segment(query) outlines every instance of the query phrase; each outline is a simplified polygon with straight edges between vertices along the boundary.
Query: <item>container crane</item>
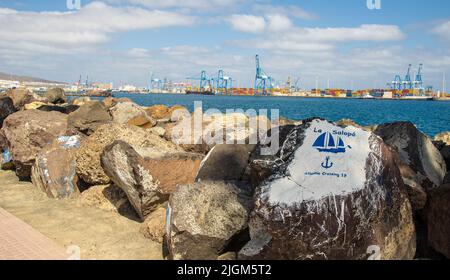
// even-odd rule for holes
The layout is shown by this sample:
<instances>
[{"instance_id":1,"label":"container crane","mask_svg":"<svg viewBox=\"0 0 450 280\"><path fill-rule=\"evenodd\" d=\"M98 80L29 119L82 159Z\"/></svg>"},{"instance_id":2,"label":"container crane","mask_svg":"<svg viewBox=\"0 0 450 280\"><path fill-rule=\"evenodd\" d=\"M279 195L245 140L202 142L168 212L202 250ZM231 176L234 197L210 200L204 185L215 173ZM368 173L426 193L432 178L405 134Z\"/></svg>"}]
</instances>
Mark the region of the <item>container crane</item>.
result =
<instances>
[{"instance_id":1,"label":"container crane","mask_svg":"<svg viewBox=\"0 0 450 280\"><path fill-rule=\"evenodd\" d=\"M255 55L256 65L256 74L255 81L254 94L257 95L270 95L272 94L273 86L273 79L272 77L267 75L263 70L260 65L260 62L259 55Z\"/></svg>"},{"instance_id":2,"label":"container crane","mask_svg":"<svg viewBox=\"0 0 450 280\"><path fill-rule=\"evenodd\" d=\"M411 66L413 65L409 64L407 72L405 76L405 79L403 80L402 85L403 89L412 89L412 84L410 72L411 68Z\"/></svg>"},{"instance_id":3,"label":"container crane","mask_svg":"<svg viewBox=\"0 0 450 280\"><path fill-rule=\"evenodd\" d=\"M200 82L199 86L200 86L199 90L201 91L199 92L206 92L211 90L212 88L212 82L211 84L212 79L208 78L207 74L205 70L202 70L201 73L200 77L189 77L186 79L191 80L199 80Z\"/></svg>"},{"instance_id":4,"label":"container crane","mask_svg":"<svg viewBox=\"0 0 450 280\"><path fill-rule=\"evenodd\" d=\"M160 92L161 92L163 87L163 83L161 79L155 78L154 79L154 75L152 73L151 80L151 86L150 86L152 91L156 90L155 89Z\"/></svg>"},{"instance_id":5,"label":"container crane","mask_svg":"<svg viewBox=\"0 0 450 280\"><path fill-rule=\"evenodd\" d=\"M420 64L419 67L418 72L413 83L414 85L414 89L423 89L422 71L423 65L424 64Z\"/></svg>"},{"instance_id":6,"label":"container crane","mask_svg":"<svg viewBox=\"0 0 450 280\"><path fill-rule=\"evenodd\" d=\"M401 78L400 75L396 75L394 79L394 81L392 81L391 86L392 84L392 89L397 90L401 90L402 88L403 83Z\"/></svg>"},{"instance_id":7,"label":"container crane","mask_svg":"<svg viewBox=\"0 0 450 280\"><path fill-rule=\"evenodd\" d=\"M212 83L216 86L216 93L230 95L232 94L232 82L233 82L232 78L224 75L224 72L221 68L218 72L218 74L217 79L213 78L211 80L216 83Z\"/></svg>"}]
</instances>

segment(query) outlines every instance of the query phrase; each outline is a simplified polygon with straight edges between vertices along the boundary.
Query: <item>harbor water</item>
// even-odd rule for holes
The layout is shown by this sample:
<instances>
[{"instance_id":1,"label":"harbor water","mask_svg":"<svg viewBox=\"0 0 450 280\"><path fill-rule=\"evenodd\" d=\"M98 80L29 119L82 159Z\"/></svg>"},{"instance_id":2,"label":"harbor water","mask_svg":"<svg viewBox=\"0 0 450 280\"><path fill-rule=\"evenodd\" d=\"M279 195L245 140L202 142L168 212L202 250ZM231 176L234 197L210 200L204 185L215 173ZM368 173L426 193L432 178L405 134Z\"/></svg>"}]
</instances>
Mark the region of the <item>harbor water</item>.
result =
<instances>
[{"instance_id":1,"label":"harbor water","mask_svg":"<svg viewBox=\"0 0 450 280\"><path fill-rule=\"evenodd\" d=\"M143 95L137 94L115 93L115 97L127 97L142 106L150 106L160 104L170 106L178 104L187 107L191 112L194 108L194 101L202 101L204 111L211 108L215 108L224 112L228 109L241 109L245 111L249 109L279 109L280 116L290 119L299 120L311 117L321 117L333 121L344 119L351 119L364 126L399 121L409 121L413 123L422 131L432 137L441 132L450 131L450 102L446 101L388 100L335 99L318 98L279 97L257 96L213 96L191 95L159 94L151 94Z\"/></svg>"}]
</instances>

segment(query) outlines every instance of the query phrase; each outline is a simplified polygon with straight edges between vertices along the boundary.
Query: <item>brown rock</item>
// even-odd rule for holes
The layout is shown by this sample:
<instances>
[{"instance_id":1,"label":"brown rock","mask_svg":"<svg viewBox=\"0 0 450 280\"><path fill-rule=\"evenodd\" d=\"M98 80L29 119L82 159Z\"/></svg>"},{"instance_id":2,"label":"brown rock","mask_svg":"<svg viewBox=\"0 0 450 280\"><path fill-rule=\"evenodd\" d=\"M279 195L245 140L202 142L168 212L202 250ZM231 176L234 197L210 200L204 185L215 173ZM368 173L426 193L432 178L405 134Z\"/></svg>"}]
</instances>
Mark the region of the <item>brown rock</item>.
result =
<instances>
[{"instance_id":1,"label":"brown rock","mask_svg":"<svg viewBox=\"0 0 450 280\"><path fill-rule=\"evenodd\" d=\"M141 226L140 231L145 237L159 243L163 243L165 233L166 225L166 208L160 207L153 212L149 215Z\"/></svg>"},{"instance_id":2,"label":"brown rock","mask_svg":"<svg viewBox=\"0 0 450 280\"><path fill-rule=\"evenodd\" d=\"M425 210L428 227L428 240L430 245L437 251L450 258L450 185L448 184L431 192L427 206Z\"/></svg>"},{"instance_id":3,"label":"brown rock","mask_svg":"<svg viewBox=\"0 0 450 280\"><path fill-rule=\"evenodd\" d=\"M47 146L37 155L35 163L32 169L32 173L31 177L33 184L46 193L49 198L54 198L61 199L78 197L79 193L78 182L78 178L76 174L76 169L75 152L80 146L80 140L79 136L72 136L70 137L60 137L55 140L52 145Z\"/></svg>"},{"instance_id":4,"label":"brown rock","mask_svg":"<svg viewBox=\"0 0 450 280\"><path fill-rule=\"evenodd\" d=\"M31 173L31 168L34 164L37 154L46 146L52 143L56 137L64 135L67 129L67 116L58 112L45 112L37 110L27 110L14 113L5 119L2 130L8 144L8 148L11 152L17 175L20 177L30 177Z\"/></svg>"},{"instance_id":5,"label":"brown rock","mask_svg":"<svg viewBox=\"0 0 450 280\"><path fill-rule=\"evenodd\" d=\"M69 127L79 131L87 135L91 135L99 126L112 122L112 118L102 103L98 101L90 101L81 106L79 109L69 114L68 119L68 123Z\"/></svg>"},{"instance_id":6,"label":"brown rock","mask_svg":"<svg viewBox=\"0 0 450 280\"><path fill-rule=\"evenodd\" d=\"M126 142L135 147L153 147L163 152L166 151L181 151L178 147L143 129L138 127L121 124L112 123L100 126L94 133L82 141L81 147L77 154L77 174L87 183L93 185L102 185L110 183L110 179L104 172L102 166L101 168L100 156L106 146L110 145L116 140L121 140Z\"/></svg>"},{"instance_id":7,"label":"brown rock","mask_svg":"<svg viewBox=\"0 0 450 280\"><path fill-rule=\"evenodd\" d=\"M122 141L116 141L105 148L101 156L102 166L105 172L117 186L124 190L139 215L143 219L163 203L168 200L169 195L173 192L178 184L193 183L203 156L197 154L175 153L163 154L153 153L151 156L143 157L130 145Z\"/></svg>"}]
</instances>

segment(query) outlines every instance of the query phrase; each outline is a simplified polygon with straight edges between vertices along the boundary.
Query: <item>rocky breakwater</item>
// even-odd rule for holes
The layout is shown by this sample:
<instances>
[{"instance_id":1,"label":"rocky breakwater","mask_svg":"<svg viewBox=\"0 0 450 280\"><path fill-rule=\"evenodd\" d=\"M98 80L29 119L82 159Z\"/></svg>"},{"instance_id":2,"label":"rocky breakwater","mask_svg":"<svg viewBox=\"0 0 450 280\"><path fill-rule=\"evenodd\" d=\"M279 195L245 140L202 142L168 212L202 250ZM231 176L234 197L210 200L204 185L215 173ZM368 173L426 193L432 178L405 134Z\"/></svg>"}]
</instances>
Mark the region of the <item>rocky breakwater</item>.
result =
<instances>
[{"instance_id":1,"label":"rocky breakwater","mask_svg":"<svg viewBox=\"0 0 450 280\"><path fill-rule=\"evenodd\" d=\"M423 256L415 252L423 241L441 255L449 257L448 188L445 184L445 155L442 151L449 144L444 141L434 143L414 127L403 123L378 125L374 133L349 121L339 125L320 119L312 119L299 122L284 121L277 124L268 123L263 117L251 118L237 114L226 117L203 116L200 122L202 133L193 137L196 142L178 143L184 131L179 129L183 123L191 128L196 125L193 120L199 113L190 114L185 108L158 106L144 108L127 100L109 99L103 102L83 99L72 101L74 111L62 113L59 108L69 108L56 94L52 104L29 103L6 96L0 97L2 124L0 131L0 146L4 159L10 159L18 176L31 179L35 186L54 199L77 199L83 207L97 207L140 222L143 235L163 244L170 259L296 259L410 259ZM247 125L256 119L272 139L279 138L279 148L267 149L272 143L260 142L251 145L248 140L255 134ZM415 240L418 222L427 229L424 240ZM234 135L230 145L204 141L209 138L229 140L227 135Z\"/></svg>"}]
</instances>

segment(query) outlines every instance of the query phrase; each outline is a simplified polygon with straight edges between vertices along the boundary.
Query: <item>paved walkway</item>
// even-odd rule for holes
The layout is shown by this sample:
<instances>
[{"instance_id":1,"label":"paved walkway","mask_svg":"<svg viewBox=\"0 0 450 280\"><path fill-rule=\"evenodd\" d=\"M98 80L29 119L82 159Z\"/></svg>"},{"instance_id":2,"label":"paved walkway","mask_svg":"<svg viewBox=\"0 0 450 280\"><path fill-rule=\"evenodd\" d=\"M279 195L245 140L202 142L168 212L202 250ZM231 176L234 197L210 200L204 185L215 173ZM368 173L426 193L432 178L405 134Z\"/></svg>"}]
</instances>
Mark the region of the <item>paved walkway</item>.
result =
<instances>
[{"instance_id":1,"label":"paved walkway","mask_svg":"<svg viewBox=\"0 0 450 280\"><path fill-rule=\"evenodd\" d=\"M69 259L65 249L54 242L21 220L12 215L2 208L0 208L0 260L64 260Z\"/></svg>"}]
</instances>

